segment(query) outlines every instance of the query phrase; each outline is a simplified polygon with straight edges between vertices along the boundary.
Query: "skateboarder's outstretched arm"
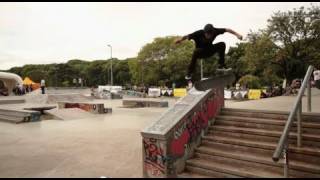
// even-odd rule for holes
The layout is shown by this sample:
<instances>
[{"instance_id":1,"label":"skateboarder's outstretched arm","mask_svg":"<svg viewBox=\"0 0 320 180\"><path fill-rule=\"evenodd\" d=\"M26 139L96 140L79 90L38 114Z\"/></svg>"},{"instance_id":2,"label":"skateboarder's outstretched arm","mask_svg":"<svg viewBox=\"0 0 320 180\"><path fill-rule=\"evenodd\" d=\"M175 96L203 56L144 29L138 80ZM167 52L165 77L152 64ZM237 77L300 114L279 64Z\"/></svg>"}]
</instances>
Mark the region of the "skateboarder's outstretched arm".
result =
<instances>
[{"instance_id":1,"label":"skateboarder's outstretched arm","mask_svg":"<svg viewBox=\"0 0 320 180\"><path fill-rule=\"evenodd\" d=\"M187 39L188 39L188 35L185 35L187 36L183 36L182 38L176 40L175 43L176 44L178 44L182 42Z\"/></svg>"},{"instance_id":2,"label":"skateboarder's outstretched arm","mask_svg":"<svg viewBox=\"0 0 320 180\"><path fill-rule=\"evenodd\" d=\"M234 35L240 40L242 40L243 37L241 37L243 36L233 30L228 28L226 28L226 32L228 32Z\"/></svg>"}]
</instances>

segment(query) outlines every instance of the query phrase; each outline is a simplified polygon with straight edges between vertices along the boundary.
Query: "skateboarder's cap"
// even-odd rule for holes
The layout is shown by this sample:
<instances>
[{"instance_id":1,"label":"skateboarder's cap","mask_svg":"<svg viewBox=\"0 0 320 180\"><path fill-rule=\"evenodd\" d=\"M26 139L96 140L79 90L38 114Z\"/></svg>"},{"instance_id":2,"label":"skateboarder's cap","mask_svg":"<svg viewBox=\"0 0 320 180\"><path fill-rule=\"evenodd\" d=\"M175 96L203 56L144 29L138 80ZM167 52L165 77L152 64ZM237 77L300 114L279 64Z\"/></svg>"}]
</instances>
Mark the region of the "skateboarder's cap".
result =
<instances>
[{"instance_id":1,"label":"skateboarder's cap","mask_svg":"<svg viewBox=\"0 0 320 180\"><path fill-rule=\"evenodd\" d=\"M204 28L204 32L213 32L214 28L212 24L206 24Z\"/></svg>"}]
</instances>

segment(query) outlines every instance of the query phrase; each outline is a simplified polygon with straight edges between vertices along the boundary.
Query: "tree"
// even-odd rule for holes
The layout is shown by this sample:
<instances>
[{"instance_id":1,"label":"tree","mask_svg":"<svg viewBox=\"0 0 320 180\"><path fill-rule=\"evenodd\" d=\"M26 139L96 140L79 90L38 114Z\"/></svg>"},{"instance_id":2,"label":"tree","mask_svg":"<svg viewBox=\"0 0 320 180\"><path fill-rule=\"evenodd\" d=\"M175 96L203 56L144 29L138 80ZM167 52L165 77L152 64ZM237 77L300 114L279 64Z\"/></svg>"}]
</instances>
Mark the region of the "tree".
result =
<instances>
[{"instance_id":1,"label":"tree","mask_svg":"<svg viewBox=\"0 0 320 180\"><path fill-rule=\"evenodd\" d=\"M243 57L246 64L246 68L244 72L251 75L256 76L261 80L261 84L269 85L273 85L274 83L278 83L279 79L279 74L282 74L278 67L274 65L274 60L279 49L278 48L271 38L264 30L255 33L251 32L248 36L249 41L245 47L245 53Z\"/></svg>"},{"instance_id":2,"label":"tree","mask_svg":"<svg viewBox=\"0 0 320 180\"><path fill-rule=\"evenodd\" d=\"M131 75L130 73L128 61L131 59L127 59L125 60L118 60L114 61L113 71L114 77L114 85L126 85L130 84L131 80Z\"/></svg>"},{"instance_id":3,"label":"tree","mask_svg":"<svg viewBox=\"0 0 320 180\"><path fill-rule=\"evenodd\" d=\"M251 75L247 75L243 76L243 77L239 79L239 83L242 85L246 86L248 88L253 89L257 89L261 88L261 84L259 78L259 77Z\"/></svg>"},{"instance_id":4,"label":"tree","mask_svg":"<svg viewBox=\"0 0 320 180\"><path fill-rule=\"evenodd\" d=\"M249 70L248 63L244 57L246 53L246 49L248 45L248 43L239 43L234 47L230 47L226 57L226 65L231 68L232 68L236 78L236 82L237 81L243 76L249 73Z\"/></svg>"},{"instance_id":5,"label":"tree","mask_svg":"<svg viewBox=\"0 0 320 180\"><path fill-rule=\"evenodd\" d=\"M130 62L130 70L135 83L145 85L152 86L166 85L170 87L174 82L176 85L176 87L186 86L186 82L184 78L186 74L187 69L190 62L194 46L191 41L186 41L179 45L175 45L174 42L178 37L176 36L166 36L168 37L155 38L152 42L147 44L142 48L138 54L136 61Z\"/></svg>"},{"instance_id":6,"label":"tree","mask_svg":"<svg viewBox=\"0 0 320 180\"><path fill-rule=\"evenodd\" d=\"M319 26L311 26L311 22L316 19L320 19L320 10L319 6L313 5L309 8L300 7L299 9L293 9L293 11L283 12L278 12L273 15L268 21L267 33L269 34L279 49L278 53L275 59L274 58L274 63L281 67L283 74L286 79L291 80L295 78L300 78L304 76L307 66L312 64L318 66L319 64L319 52L315 51L319 48Z\"/></svg>"}]
</instances>

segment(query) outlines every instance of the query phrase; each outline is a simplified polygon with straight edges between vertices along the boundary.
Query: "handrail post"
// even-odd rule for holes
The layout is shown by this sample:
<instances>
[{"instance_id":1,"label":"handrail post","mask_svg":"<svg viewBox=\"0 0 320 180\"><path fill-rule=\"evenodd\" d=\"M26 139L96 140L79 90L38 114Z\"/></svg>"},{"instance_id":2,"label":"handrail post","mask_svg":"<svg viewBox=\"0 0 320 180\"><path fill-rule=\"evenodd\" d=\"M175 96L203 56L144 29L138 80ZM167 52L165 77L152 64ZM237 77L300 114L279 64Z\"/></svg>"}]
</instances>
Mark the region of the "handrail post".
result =
<instances>
[{"instance_id":1,"label":"handrail post","mask_svg":"<svg viewBox=\"0 0 320 180\"><path fill-rule=\"evenodd\" d=\"M284 166L284 178L288 178L289 172L289 165L288 150L288 146L289 146L286 140L285 146L283 150Z\"/></svg>"},{"instance_id":2,"label":"handrail post","mask_svg":"<svg viewBox=\"0 0 320 180\"><path fill-rule=\"evenodd\" d=\"M300 147L301 147L302 138L300 137L302 137L301 132L301 119L302 121L301 117L302 119L301 113L302 115L302 100L300 100L299 103L297 112L296 116L297 114L297 146Z\"/></svg>"},{"instance_id":3,"label":"handrail post","mask_svg":"<svg viewBox=\"0 0 320 180\"><path fill-rule=\"evenodd\" d=\"M307 111L310 112L311 112L311 84L310 79L307 83L307 102L308 100L307 105Z\"/></svg>"}]
</instances>

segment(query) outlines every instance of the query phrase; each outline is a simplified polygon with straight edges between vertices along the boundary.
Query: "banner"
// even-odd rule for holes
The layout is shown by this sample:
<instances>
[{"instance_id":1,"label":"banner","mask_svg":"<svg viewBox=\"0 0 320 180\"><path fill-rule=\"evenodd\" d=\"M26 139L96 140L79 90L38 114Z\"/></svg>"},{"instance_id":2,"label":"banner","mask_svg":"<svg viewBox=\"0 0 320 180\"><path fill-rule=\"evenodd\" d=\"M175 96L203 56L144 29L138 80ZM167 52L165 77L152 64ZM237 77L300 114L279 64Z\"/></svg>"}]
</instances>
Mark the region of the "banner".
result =
<instances>
[{"instance_id":1,"label":"banner","mask_svg":"<svg viewBox=\"0 0 320 180\"><path fill-rule=\"evenodd\" d=\"M232 91L228 90L224 90L224 98L227 99L231 99L232 97Z\"/></svg>"},{"instance_id":2,"label":"banner","mask_svg":"<svg viewBox=\"0 0 320 180\"><path fill-rule=\"evenodd\" d=\"M248 99L252 100L256 99L260 99L261 95L261 90L259 89L251 89L249 90Z\"/></svg>"},{"instance_id":3,"label":"banner","mask_svg":"<svg viewBox=\"0 0 320 180\"><path fill-rule=\"evenodd\" d=\"M174 91L174 96L177 97L183 97L187 95L187 89L185 88L175 88Z\"/></svg>"}]
</instances>

